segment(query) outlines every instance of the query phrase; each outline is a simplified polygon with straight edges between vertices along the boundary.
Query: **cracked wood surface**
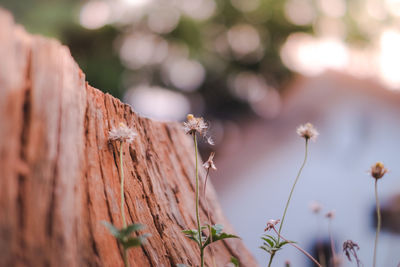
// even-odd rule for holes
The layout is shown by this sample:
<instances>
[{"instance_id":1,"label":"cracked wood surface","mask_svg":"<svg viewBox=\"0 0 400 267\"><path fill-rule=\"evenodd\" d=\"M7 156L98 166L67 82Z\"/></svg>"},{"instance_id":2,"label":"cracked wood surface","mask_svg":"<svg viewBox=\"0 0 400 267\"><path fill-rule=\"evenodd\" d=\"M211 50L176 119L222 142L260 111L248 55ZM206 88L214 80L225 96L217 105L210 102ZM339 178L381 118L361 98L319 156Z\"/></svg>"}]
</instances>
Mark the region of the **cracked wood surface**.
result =
<instances>
[{"instance_id":1,"label":"cracked wood surface","mask_svg":"<svg viewBox=\"0 0 400 267\"><path fill-rule=\"evenodd\" d=\"M181 262L193 267L199 265L198 247L182 235L181 230L195 227L194 168L194 149L190 138L183 133L180 124L158 122L138 116L129 106L87 84L84 75L71 56L68 48L53 40L27 34L22 27L15 24L12 17L7 11L0 9L0 158L0 266L123 266L121 248L100 221L108 221L119 227L123 224L120 217L119 169L118 148L107 140L110 128L122 121L137 131L139 137L130 145L124 144L125 208L128 223L139 222L148 225L141 233L152 233L146 245L129 250L129 259L131 266L173 266ZM257 266L256 262L240 240L218 241L213 245L217 266L224 266L232 255L238 258L243 266ZM207 197L210 207L215 210L211 215L213 223L224 224L226 232L234 232L222 213L211 184L208 189ZM201 201L201 221L206 222L205 204ZM206 266L212 266L207 248ZM200 176L203 181L205 172L201 172Z\"/></svg>"}]
</instances>

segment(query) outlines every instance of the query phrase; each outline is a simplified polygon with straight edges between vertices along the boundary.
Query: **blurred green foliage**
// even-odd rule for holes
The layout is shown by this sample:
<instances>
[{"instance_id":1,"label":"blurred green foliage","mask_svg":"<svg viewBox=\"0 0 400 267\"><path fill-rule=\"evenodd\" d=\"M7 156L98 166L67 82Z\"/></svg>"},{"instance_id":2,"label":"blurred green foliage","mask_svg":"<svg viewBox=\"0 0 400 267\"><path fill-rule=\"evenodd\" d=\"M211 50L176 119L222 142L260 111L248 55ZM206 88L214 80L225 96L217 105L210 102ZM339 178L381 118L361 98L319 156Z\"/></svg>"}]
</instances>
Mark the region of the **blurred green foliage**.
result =
<instances>
[{"instance_id":1,"label":"blurred green foliage","mask_svg":"<svg viewBox=\"0 0 400 267\"><path fill-rule=\"evenodd\" d=\"M170 42L185 44L189 51L189 58L197 60L204 66L206 75L202 85L194 91L183 91L165 80L160 66L154 65L136 69L131 69L123 64L120 57L117 44L130 32L149 30L146 26L146 16L130 25L114 23L94 30L89 30L82 27L79 22L79 13L82 6L88 1L66 0L55 1L47 0L25 1L3 0L1 5L13 13L17 22L25 26L28 31L34 33L56 38L69 47L72 54L86 75L89 83L94 86L117 97L122 98L125 90L134 85L132 81L140 80L144 77L151 77L151 84L165 87L183 94L190 99L200 95L205 105L202 113L210 117L224 118L232 118L246 114L253 114L248 101L236 96L229 87L229 79L232 74L247 71L261 75L269 86L281 91L284 83L290 79L291 73L282 63L279 52L282 45L286 39L291 33L299 31L313 33L313 25L299 26L289 22L285 16L284 11L286 1L266 0L260 0L257 8L250 11L244 11L234 7L231 1L215 0L216 6L213 16L205 20L196 20L182 13L177 25L171 32L158 34L162 38ZM262 47L260 58L249 60L237 57L231 53L224 56L209 47L221 30L226 31L238 24L251 25L259 34ZM355 30L347 37L359 40L363 39L363 35Z\"/></svg>"}]
</instances>

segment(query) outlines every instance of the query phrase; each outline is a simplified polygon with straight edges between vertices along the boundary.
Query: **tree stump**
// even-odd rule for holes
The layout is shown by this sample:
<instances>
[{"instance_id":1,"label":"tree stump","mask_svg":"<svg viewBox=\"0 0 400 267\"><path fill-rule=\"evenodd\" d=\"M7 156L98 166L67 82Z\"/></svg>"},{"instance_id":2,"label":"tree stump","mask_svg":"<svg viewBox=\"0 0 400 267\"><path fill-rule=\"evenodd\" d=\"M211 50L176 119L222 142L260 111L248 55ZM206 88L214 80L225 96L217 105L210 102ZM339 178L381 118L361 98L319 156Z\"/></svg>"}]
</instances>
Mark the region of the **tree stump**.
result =
<instances>
[{"instance_id":1,"label":"tree stump","mask_svg":"<svg viewBox=\"0 0 400 267\"><path fill-rule=\"evenodd\" d=\"M132 144L124 146L125 194L125 211L128 223L139 222L148 226L139 233L148 233L152 235L144 246L130 249L128 257L131 266L174 266L180 262L194 267L199 265L199 252L196 244L183 236L182 229L195 228L195 202L194 149L190 137L185 135L180 124L159 122L140 117L127 105L87 84L84 75L70 54L69 49L57 41L27 34L22 27L15 24L12 17L7 11L0 9L0 236L0 266L123 266L122 249L101 222L106 220L121 228L122 224L120 213L120 189L118 148L108 141L108 130L122 122L135 129L138 135ZM258 266L240 239L214 242L216 266L224 266L232 256L238 258L243 266ZM207 196L213 223L224 224L226 232L234 232L223 215L211 184L209 184ZM206 222L205 203L201 202L201 221ZM206 256L206 265L212 266L210 257ZM203 170L199 176L204 180ZM206 255L210 253L206 248Z\"/></svg>"}]
</instances>

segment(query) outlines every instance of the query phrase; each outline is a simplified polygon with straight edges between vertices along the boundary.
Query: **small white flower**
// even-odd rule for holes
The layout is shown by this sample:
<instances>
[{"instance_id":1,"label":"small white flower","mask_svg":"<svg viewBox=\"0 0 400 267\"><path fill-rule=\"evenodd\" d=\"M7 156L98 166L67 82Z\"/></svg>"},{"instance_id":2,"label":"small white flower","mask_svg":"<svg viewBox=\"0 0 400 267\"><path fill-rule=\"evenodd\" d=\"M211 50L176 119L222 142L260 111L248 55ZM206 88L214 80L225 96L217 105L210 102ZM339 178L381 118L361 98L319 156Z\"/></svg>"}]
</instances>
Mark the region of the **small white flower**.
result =
<instances>
[{"instance_id":1,"label":"small white flower","mask_svg":"<svg viewBox=\"0 0 400 267\"><path fill-rule=\"evenodd\" d=\"M128 143L132 143L134 139L137 135L133 129L131 128L130 128L123 123L121 122L117 128L115 127L114 126L110 132L109 130L109 140L115 141L118 140L122 142L126 141Z\"/></svg>"},{"instance_id":2,"label":"small white flower","mask_svg":"<svg viewBox=\"0 0 400 267\"><path fill-rule=\"evenodd\" d=\"M214 151L213 153L212 151L208 159L203 165L204 168L208 170L210 169L217 170L217 169L213 161L213 159L215 155Z\"/></svg>"},{"instance_id":3,"label":"small white flower","mask_svg":"<svg viewBox=\"0 0 400 267\"><path fill-rule=\"evenodd\" d=\"M271 219L267 222L266 229L265 227L264 231L268 231L274 228L280 221L279 219L275 220Z\"/></svg>"},{"instance_id":4,"label":"small white flower","mask_svg":"<svg viewBox=\"0 0 400 267\"><path fill-rule=\"evenodd\" d=\"M208 124L204 121L204 119L200 117L198 118L194 117L192 114L188 114L187 117L187 121L183 123L184 129L186 134L190 134L192 135L196 133L198 133L202 136L205 136L208 128Z\"/></svg>"},{"instance_id":5,"label":"small white flower","mask_svg":"<svg viewBox=\"0 0 400 267\"><path fill-rule=\"evenodd\" d=\"M303 125L301 125L299 126L296 131L298 135L306 139L306 140L311 139L312 141L316 141L317 137L319 134L318 132L311 123L307 123Z\"/></svg>"}]
</instances>

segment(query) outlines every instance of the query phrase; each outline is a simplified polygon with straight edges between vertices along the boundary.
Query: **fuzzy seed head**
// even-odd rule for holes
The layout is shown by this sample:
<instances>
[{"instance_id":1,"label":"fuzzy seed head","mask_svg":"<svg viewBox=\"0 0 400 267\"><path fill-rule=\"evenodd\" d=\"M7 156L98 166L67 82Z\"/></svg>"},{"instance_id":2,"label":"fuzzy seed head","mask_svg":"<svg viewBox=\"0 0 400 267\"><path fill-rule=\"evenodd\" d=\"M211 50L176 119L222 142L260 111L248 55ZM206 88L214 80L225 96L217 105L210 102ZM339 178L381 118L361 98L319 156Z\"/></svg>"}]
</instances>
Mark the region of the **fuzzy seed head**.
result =
<instances>
[{"instance_id":1,"label":"fuzzy seed head","mask_svg":"<svg viewBox=\"0 0 400 267\"><path fill-rule=\"evenodd\" d=\"M118 127L113 127L111 131L109 131L109 140L114 141L118 141L116 140L123 142L132 143L134 139L137 135L133 129L131 128L130 128L123 123L121 122Z\"/></svg>"},{"instance_id":2,"label":"fuzzy seed head","mask_svg":"<svg viewBox=\"0 0 400 267\"><path fill-rule=\"evenodd\" d=\"M186 134L194 135L194 134L198 133L202 136L205 136L208 128L208 124L205 122L203 118L199 117L197 118L192 115L193 114L188 114L187 117L187 121L183 123L184 129Z\"/></svg>"},{"instance_id":3,"label":"fuzzy seed head","mask_svg":"<svg viewBox=\"0 0 400 267\"><path fill-rule=\"evenodd\" d=\"M215 157L215 152L211 152L211 153L208 159L203 165L204 168L208 170L213 169L213 170L217 170L217 169L213 161L214 155Z\"/></svg>"},{"instance_id":4,"label":"fuzzy seed head","mask_svg":"<svg viewBox=\"0 0 400 267\"><path fill-rule=\"evenodd\" d=\"M384 165L382 162L378 162L371 166L370 173L373 178L378 179L382 178L388 171L388 170Z\"/></svg>"},{"instance_id":5,"label":"fuzzy seed head","mask_svg":"<svg viewBox=\"0 0 400 267\"><path fill-rule=\"evenodd\" d=\"M316 141L317 137L319 134L317 130L315 128L311 123L307 123L303 125L301 125L299 126L296 131L298 135L306 139L307 140L311 139L312 141Z\"/></svg>"}]
</instances>

